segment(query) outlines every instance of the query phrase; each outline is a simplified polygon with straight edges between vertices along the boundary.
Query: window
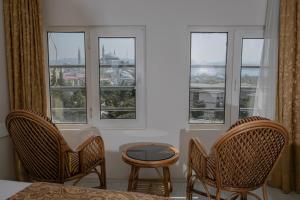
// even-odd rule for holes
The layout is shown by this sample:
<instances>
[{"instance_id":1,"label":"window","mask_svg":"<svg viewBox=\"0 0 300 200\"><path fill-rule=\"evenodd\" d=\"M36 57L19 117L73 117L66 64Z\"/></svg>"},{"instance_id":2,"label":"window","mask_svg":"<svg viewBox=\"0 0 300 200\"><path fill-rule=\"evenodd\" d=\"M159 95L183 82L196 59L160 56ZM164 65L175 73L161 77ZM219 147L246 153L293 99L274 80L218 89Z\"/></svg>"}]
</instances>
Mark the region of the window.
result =
<instances>
[{"instance_id":1,"label":"window","mask_svg":"<svg viewBox=\"0 0 300 200\"><path fill-rule=\"evenodd\" d=\"M189 95L189 124L201 125L201 127L221 127L228 128L230 124L240 118L251 116L253 112L256 90L259 74L259 69L263 46L262 32L260 28L238 27L190 27L190 72Z\"/></svg>"},{"instance_id":2,"label":"window","mask_svg":"<svg viewBox=\"0 0 300 200\"><path fill-rule=\"evenodd\" d=\"M136 66L135 61L135 38L111 38L99 37L99 42L100 56L99 54L100 62L100 109L100 119L136 119L136 89L135 91L136 83L135 70Z\"/></svg>"},{"instance_id":3,"label":"window","mask_svg":"<svg viewBox=\"0 0 300 200\"><path fill-rule=\"evenodd\" d=\"M263 47L263 39L249 38L242 38L242 62L240 80L240 87L239 118L243 118L245 117L252 116L253 112L256 90L259 74L259 70L261 59Z\"/></svg>"},{"instance_id":4,"label":"window","mask_svg":"<svg viewBox=\"0 0 300 200\"><path fill-rule=\"evenodd\" d=\"M71 32L67 33L59 32L48 32L49 73L49 85L51 112L52 119L54 123L86 123L87 121L86 85L85 46L85 32Z\"/></svg>"},{"instance_id":5,"label":"window","mask_svg":"<svg viewBox=\"0 0 300 200\"><path fill-rule=\"evenodd\" d=\"M225 77L226 71L227 49L227 33L191 33L191 61L190 90L190 123L224 123L225 117Z\"/></svg>"},{"instance_id":6,"label":"window","mask_svg":"<svg viewBox=\"0 0 300 200\"><path fill-rule=\"evenodd\" d=\"M135 26L133 27L92 27L83 29L75 28L75 31L65 30L54 31L48 32L49 83L50 109L52 118L55 123L66 124L71 123L99 125L103 128L143 128L145 124L145 89L144 62L145 36L144 27Z\"/></svg>"}]
</instances>

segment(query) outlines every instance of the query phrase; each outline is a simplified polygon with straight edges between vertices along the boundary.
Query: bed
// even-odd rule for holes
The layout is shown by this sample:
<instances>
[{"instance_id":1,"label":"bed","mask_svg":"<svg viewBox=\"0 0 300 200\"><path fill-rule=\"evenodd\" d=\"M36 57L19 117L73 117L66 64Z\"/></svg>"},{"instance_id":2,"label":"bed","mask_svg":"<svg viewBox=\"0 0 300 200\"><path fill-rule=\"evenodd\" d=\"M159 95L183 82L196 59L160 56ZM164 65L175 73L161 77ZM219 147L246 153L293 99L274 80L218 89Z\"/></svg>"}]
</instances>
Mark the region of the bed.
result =
<instances>
[{"instance_id":1,"label":"bed","mask_svg":"<svg viewBox=\"0 0 300 200\"><path fill-rule=\"evenodd\" d=\"M31 183L19 182L14 181L0 180L0 200L3 200L8 198L12 196L22 190L31 185Z\"/></svg>"},{"instance_id":2,"label":"bed","mask_svg":"<svg viewBox=\"0 0 300 200\"><path fill-rule=\"evenodd\" d=\"M155 196L139 193L126 192L106 190L97 189L71 186L66 186L58 184L50 183L39 182L33 183L26 183L22 182L8 181L0 180L0 199L19 200L40 200L44 199L68 200L96 200L100 199L111 200L165 200L169 199L167 198Z\"/></svg>"}]
</instances>

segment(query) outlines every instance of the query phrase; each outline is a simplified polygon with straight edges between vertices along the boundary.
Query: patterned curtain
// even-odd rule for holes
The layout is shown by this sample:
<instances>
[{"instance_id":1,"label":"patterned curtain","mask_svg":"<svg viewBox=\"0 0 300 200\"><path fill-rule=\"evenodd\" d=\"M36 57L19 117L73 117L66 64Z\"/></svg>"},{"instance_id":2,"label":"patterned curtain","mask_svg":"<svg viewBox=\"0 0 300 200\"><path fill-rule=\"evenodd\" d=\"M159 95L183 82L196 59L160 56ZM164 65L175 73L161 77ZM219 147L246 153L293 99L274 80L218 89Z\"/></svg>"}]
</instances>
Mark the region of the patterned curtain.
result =
<instances>
[{"instance_id":1,"label":"patterned curtain","mask_svg":"<svg viewBox=\"0 0 300 200\"><path fill-rule=\"evenodd\" d=\"M39 112L46 113L45 82L44 52L43 47L40 0L3 0L4 18L4 22L6 45L6 58L9 84L10 106L11 110L28 108Z\"/></svg>"},{"instance_id":2,"label":"patterned curtain","mask_svg":"<svg viewBox=\"0 0 300 200\"><path fill-rule=\"evenodd\" d=\"M31 109L46 114L46 101L45 78L44 55L42 34L41 11L41 4L40 0L3 0L4 26L5 33L6 57L8 78L10 105L10 110L21 109ZM18 159L16 159L17 171L17 178L21 180L20 167L20 163Z\"/></svg>"},{"instance_id":3,"label":"patterned curtain","mask_svg":"<svg viewBox=\"0 0 300 200\"><path fill-rule=\"evenodd\" d=\"M297 0L281 0L280 7L280 26L279 57L278 80L277 103L277 120L288 128L290 135L290 143L289 147L276 167L272 174L270 185L281 188L285 193L294 190L300 193L300 2Z\"/></svg>"}]
</instances>

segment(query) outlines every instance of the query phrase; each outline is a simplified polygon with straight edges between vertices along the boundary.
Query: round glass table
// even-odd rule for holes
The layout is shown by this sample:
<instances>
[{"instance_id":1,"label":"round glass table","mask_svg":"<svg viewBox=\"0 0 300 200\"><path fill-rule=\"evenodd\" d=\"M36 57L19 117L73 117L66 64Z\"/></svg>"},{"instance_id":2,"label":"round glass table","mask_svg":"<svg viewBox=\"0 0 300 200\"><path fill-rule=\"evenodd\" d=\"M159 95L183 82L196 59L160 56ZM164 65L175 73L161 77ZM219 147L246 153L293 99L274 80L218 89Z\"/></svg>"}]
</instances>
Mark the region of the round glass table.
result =
<instances>
[{"instance_id":1,"label":"round glass table","mask_svg":"<svg viewBox=\"0 0 300 200\"><path fill-rule=\"evenodd\" d=\"M128 187L128 191L135 191L161 195L168 196L171 191L172 193L172 186L170 176L169 166L173 164L177 161L179 157L179 153L177 149L172 146L167 144L153 143L143 143L137 144L130 145L123 151L122 156L123 161L132 166L129 178ZM154 168L158 173L161 177L158 179L139 179L139 172L141 168ZM162 187L145 186L144 182L148 182L149 184L153 184L153 182L162 183ZM162 168L163 173L161 176L158 168ZM139 184L139 182L143 182L143 184ZM161 190L158 193L158 188ZM153 191L150 190L152 187ZM147 189L147 191L144 190Z\"/></svg>"}]
</instances>

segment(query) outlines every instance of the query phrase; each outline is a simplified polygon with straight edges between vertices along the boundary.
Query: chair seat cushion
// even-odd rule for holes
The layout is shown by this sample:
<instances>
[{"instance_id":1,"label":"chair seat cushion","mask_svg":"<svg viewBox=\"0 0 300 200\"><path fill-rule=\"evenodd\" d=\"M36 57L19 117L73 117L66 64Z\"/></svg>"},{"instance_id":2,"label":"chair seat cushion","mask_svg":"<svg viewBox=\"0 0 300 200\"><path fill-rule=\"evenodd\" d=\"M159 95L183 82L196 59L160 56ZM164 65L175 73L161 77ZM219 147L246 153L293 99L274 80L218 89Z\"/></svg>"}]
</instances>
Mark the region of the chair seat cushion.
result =
<instances>
[{"instance_id":1,"label":"chair seat cushion","mask_svg":"<svg viewBox=\"0 0 300 200\"><path fill-rule=\"evenodd\" d=\"M210 180L215 181L216 179L215 171L216 167L216 161L214 157L215 156L209 156L207 160L206 174L207 178L212 179Z\"/></svg>"},{"instance_id":2,"label":"chair seat cushion","mask_svg":"<svg viewBox=\"0 0 300 200\"><path fill-rule=\"evenodd\" d=\"M79 154L77 153L67 153L65 157L65 178L67 178L75 175L79 173L80 171Z\"/></svg>"},{"instance_id":3,"label":"chair seat cushion","mask_svg":"<svg viewBox=\"0 0 300 200\"><path fill-rule=\"evenodd\" d=\"M207 177L205 177L211 180L214 181L216 180L215 169L216 171L216 164L215 157L212 155L210 155L207 160L207 164L206 173Z\"/></svg>"}]
</instances>

